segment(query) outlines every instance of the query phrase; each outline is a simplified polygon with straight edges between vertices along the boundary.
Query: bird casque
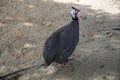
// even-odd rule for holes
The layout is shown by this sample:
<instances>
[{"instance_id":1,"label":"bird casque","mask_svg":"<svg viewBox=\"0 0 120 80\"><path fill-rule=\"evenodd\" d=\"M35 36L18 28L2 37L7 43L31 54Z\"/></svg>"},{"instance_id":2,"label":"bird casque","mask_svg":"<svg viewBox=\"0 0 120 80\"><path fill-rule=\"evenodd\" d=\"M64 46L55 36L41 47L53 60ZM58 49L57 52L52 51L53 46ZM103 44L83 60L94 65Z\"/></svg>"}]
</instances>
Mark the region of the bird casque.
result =
<instances>
[{"instance_id":1,"label":"bird casque","mask_svg":"<svg viewBox=\"0 0 120 80\"><path fill-rule=\"evenodd\" d=\"M56 31L49 37L48 38L45 43L44 46L43 51L43 55L45 62L46 66L47 66L54 62L61 64L62 64L68 61L68 59L74 51L79 40L79 20L77 16L79 11L79 10L74 7L72 7L71 15L72 19L72 21L68 24L62 27Z\"/></svg>"}]
</instances>

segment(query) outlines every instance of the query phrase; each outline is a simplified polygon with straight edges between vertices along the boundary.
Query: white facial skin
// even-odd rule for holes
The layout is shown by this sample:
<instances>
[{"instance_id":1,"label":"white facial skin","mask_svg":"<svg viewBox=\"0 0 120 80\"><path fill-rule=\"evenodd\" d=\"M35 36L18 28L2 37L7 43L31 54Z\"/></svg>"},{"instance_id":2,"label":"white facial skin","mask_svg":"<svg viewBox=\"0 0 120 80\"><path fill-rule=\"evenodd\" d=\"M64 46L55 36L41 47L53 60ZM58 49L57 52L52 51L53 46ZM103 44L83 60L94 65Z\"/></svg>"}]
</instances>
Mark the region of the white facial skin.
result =
<instances>
[{"instance_id":1,"label":"white facial skin","mask_svg":"<svg viewBox=\"0 0 120 80\"><path fill-rule=\"evenodd\" d=\"M74 8L71 12L72 19L73 17L75 20L76 14L76 10Z\"/></svg>"},{"instance_id":2,"label":"white facial skin","mask_svg":"<svg viewBox=\"0 0 120 80\"><path fill-rule=\"evenodd\" d=\"M71 16L74 20L78 18L77 17L79 10L75 9L74 8L71 12Z\"/></svg>"}]
</instances>

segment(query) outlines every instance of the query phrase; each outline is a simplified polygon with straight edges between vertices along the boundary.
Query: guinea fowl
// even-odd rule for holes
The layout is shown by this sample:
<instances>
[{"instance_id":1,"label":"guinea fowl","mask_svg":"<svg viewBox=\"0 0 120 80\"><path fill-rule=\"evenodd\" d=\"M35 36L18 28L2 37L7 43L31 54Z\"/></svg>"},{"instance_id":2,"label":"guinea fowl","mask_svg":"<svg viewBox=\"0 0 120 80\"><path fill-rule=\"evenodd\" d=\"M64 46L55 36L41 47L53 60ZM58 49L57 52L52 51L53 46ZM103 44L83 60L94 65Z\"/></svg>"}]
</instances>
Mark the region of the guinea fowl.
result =
<instances>
[{"instance_id":1,"label":"guinea fowl","mask_svg":"<svg viewBox=\"0 0 120 80\"><path fill-rule=\"evenodd\" d=\"M44 45L43 52L43 58L44 56L46 66L47 66L54 62L61 64L62 64L68 61L68 59L71 55L75 49L77 44L79 40L79 20L77 16L79 11L79 10L74 7L72 7L73 10L71 12L72 21L68 24L64 26L56 31L49 37L48 38L45 43Z\"/></svg>"},{"instance_id":2,"label":"guinea fowl","mask_svg":"<svg viewBox=\"0 0 120 80\"><path fill-rule=\"evenodd\" d=\"M57 63L62 64L67 61L68 61L68 59L73 52L79 40L79 22L77 17L79 10L73 7L72 6L73 10L71 12L72 21L67 25L59 29L50 36L45 43L43 51L43 56L45 60L46 63L44 64L34 66L23 69L10 73L6 75L0 76L0 80L11 80L19 78L19 76L24 75L22 74L26 72L23 71L26 71L31 70L31 69L40 67L45 65L46 66L50 65L52 62L56 62Z\"/></svg>"}]
</instances>

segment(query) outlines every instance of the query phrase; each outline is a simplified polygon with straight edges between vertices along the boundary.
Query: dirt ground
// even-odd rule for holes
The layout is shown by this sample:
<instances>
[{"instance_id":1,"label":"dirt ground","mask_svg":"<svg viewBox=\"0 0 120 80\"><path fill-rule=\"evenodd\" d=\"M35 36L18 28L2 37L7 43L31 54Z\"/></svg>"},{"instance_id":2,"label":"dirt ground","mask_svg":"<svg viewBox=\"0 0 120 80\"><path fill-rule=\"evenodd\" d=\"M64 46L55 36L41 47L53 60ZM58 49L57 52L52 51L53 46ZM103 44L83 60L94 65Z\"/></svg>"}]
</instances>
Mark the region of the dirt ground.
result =
<instances>
[{"instance_id":1,"label":"dirt ground","mask_svg":"<svg viewBox=\"0 0 120 80\"><path fill-rule=\"evenodd\" d=\"M44 43L48 36L49 36L56 30L65 25L70 23L71 19L70 15L71 7L72 6L74 6L80 9L80 12L78 16L79 20L80 32L80 40L72 56L73 60L69 62L63 67L59 65L54 63L52 64L47 68L41 67L42 68L32 69L28 71L30 72L23 72L23 74L17 78L15 79L10 79L13 80L120 80L120 1L118 0L105 0L106 2L108 4L103 4L101 3L105 3L104 0L88 0L90 2L85 5L85 1L87 1L87 0L77 0L75 3L71 2L76 0L69 0L69 2L66 0L57 1L59 0L0 0L0 76L6 75L6 74L29 67L36 65L39 65L45 62L42 56L42 51ZM100 7L103 6L102 8Z\"/></svg>"}]
</instances>

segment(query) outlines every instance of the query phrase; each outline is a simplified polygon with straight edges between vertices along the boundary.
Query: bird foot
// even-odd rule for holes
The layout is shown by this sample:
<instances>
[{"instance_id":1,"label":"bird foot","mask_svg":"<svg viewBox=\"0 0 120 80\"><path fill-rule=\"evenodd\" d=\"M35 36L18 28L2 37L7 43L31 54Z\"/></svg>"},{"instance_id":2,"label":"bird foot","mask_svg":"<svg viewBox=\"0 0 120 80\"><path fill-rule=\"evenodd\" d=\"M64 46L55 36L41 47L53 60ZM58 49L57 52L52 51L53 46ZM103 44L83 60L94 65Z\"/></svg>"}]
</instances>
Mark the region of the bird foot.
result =
<instances>
[{"instance_id":1,"label":"bird foot","mask_svg":"<svg viewBox=\"0 0 120 80\"><path fill-rule=\"evenodd\" d=\"M65 61L67 62L72 61L74 58L70 58Z\"/></svg>"}]
</instances>

